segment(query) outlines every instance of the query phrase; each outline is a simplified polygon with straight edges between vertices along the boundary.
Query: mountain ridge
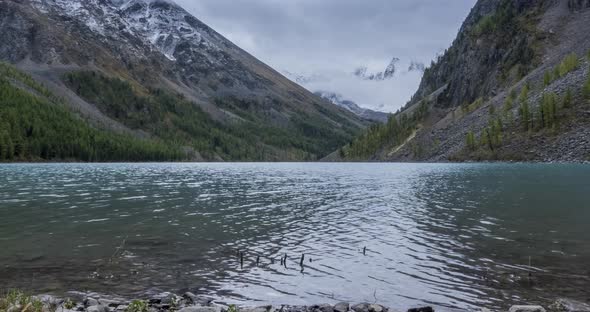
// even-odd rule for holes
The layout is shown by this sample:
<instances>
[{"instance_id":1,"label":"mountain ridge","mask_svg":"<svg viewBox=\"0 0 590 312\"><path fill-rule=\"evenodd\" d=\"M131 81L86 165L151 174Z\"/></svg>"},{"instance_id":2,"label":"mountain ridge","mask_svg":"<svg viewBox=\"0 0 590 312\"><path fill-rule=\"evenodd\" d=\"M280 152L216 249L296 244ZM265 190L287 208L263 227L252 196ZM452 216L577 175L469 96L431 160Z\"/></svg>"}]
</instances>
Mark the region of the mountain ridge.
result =
<instances>
[{"instance_id":1,"label":"mountain ridge","mask_svg":"<svg viewBox=\"0 0 590 312\"><path fill-rule=\"evenodd\" d=\"M381 123L386 123L388 119L390 114L361 107L356 103L350 100L344 99L342 95L333 92L325 91L316 91L315 94L329 101L334 104L344 108L365 119Z\"/></svg>"},{"instance_id":2,"label":"mountain ridge","mask_svg":"<svg viewBox=\"0 0 590 312\"><path fill-rule=\"evenodd\" d=\"M590 121L587 114L590 95L590 81L588 77L590 36L584 29L590 22L590 1L515 0L479 0L463 24L451 47L426 69L418 90L405 107L392 117L386 125L368 130L351 144L341 149L339 154L345 159L351 160L443 162L448 161L572 161L581 162L590 160L590 143L588 139Z\"/></svg>"},{"instance_id":3,"label":"mountain ridge","mask_svg":"<svg viewBox=\"0 0 590 312\"><path fill-rule=\"evenodd\" d=\"M353 114L326 102L283 76L232 43L171 1L157 0L143 1L65 0L7 0L0 3L0 39L11 44L0 47L0 59L9 62L63 99L73 112L94 126L108 131L123 132L140 138L177 141L188 148L203 135L207 136L211 146L199 146L207 150L194 151L206 160L307 160L320 158L330 152L326 147L344 143L368 124ZM88 96L95 96L91 92L81 93L86 88L102 82L118 86L118 80L128 83L133 97L145 108L132 108L125 116L115 116L116 107L103 107L89 100ZM168 106L160 106L153 101L159 96L155 90L181 95L184 101L196 105L190 110L203 110L213 122L211 131L203 134L192 133L183 124L189 122ZM172 114L171 127L176 128L165 137L158 134L163 129L155 128L153 122L135 120L132 127L128 122L134 118L148 118L154 109L163 109L161 117ZM73 88L63 80L71 72L91 72L95 74L82 76L89 85ZM234 155L227 143L242 140L239 149L250 150L241 156ZM279 140L270 133L283 133L285 140ZM245 127L249 140L239 139ZM125 107L125 102L115 96L116 104ZM265 150L262 154L253 155L254 150Z\"/></svg>"}]
</instances>

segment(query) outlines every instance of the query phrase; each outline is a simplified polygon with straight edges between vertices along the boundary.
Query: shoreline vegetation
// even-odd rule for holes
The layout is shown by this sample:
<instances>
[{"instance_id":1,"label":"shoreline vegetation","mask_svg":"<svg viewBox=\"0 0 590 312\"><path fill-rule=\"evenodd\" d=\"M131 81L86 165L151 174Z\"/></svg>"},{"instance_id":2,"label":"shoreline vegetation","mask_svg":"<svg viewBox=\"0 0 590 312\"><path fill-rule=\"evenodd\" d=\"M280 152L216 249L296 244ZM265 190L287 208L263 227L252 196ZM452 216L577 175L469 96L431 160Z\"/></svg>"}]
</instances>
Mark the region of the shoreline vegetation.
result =
<instances>
[{"instance_id":1,"label":"shoreline vegetation","mask_svg":"<svg viewBox=\"0 0 590 312\"><path fill-rule=\"evenodd\" d=\"M185 293L181 296L167 292L153 295L146 299L125 299L121 297L100 295L96 293L69 292L67 297L58 297L50 295L30 295L20 290L11 290L0 294L0 312L152 312L302 312L395 312L400 310L392 309L376 303L363 303L353 304L346 302L334 304L292 305L238 306L231 304L217 303L206 297L201 297L189 292ZM590 311L590 305L581 302L565 299L558 299L546 308L536 305L513 305L506 311L513 312L579 312ZM419 306L406 309L407 312L434 312L435 308L431 306ZM475 311L488 312L505 310L499 309L491 310L486 307Z\"/></svg>"}]
</instances>

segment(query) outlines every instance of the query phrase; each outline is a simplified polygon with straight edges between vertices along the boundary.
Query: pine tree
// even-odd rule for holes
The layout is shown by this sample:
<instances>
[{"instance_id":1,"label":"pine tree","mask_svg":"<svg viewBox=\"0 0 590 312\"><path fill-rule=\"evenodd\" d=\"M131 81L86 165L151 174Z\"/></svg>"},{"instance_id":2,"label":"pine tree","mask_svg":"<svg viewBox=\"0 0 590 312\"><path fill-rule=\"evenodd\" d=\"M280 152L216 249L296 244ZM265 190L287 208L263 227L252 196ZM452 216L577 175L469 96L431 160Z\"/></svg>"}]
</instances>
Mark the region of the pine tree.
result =
<instances>
[{"instance_id":1,"label":"pine tree","mask_svg":"<svg viewBox=\"0 0 590 312\"><path fill-rule=\"evenodd\" d=\"M469 131L466 135L466 145L468 149L472 151L476 150L476 141L474 133L471 131Z\"/></svg>"},{"instance_id":2,"label":"pine tree","mask_svg":"<svg viewBox=\"0 0 590 312\"><path fill-rule=\"evenodd\" d=\"M570 88L568 88L564 97L563 96L562 107L565 108L569 108L572 106L573 100L573 96L572 92Z\"/></svg>"},{"instance_id":3,"label":"pine tree","mask_svg":"<svg viewBox=\"0 0 590 312\"><path fill-rule=\"evenodd\" d=\"M545 87L551 84L552 80L552 76L550 72L548 71L546 71L544 75L544 85Z\"/></svg>"},{"instance_id":4,"label":"pine tree","mask_svg":"<svg viewBox=\"0 0 590 312\"><path fill-rule=\"evenodd\" d=\"M519 109L519 113L523 129L527 131L531 129L531 121L532 121L528 100L528 88L527 86L523 87L523 88L519 97L520 105Z\"/></svg>"}]
</instances>

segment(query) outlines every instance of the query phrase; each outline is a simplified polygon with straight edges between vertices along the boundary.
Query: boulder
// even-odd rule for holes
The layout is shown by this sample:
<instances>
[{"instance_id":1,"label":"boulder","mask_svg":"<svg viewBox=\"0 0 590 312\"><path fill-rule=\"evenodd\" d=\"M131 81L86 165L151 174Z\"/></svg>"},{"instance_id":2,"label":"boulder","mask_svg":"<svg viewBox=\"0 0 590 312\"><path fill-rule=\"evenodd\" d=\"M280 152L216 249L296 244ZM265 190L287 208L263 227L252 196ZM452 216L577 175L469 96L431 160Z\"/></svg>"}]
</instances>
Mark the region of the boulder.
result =
<instances>
[{"instance_id":1,"label":"boulder","mask_svg":"<svg viewBox=\"0 0 590 312\"><path fill-rule=\"evenodd\" d=\"M558 299L557 301L548 307L548 310L552 312L590 312L590 305L585 303L573 300L567 299Z\"/></svg>"},{"instance_id":2,"label":"boulder","mask_svg":"<svg viewBox=\"0 0 590 312\"><path fill-rule=\"evenodd\" d=\"M182 295L183 299L185 299L188 305L189 304L196 304L198 301L198 297L194 294L190 292L187 292Z\"/></svg>"},{"instance_id":3,"label":"boulder","mask_svg":"<svg viewBox=\"0 0 590 312\"><path fill-rule=\"evenodd\" d=\"M546 311L543 307L535 305L514 305L516 306L512 306L509 310L509 312L546 312Z\"/></svg>"},{"instance_id":4,"label":"boulder","mask_svg":"<svg viewBox=\"0 0 590 312\"><path fill-rule=\"evenodd\" d=\"M323 304L318 306L319 311L324 312L334 312L334 309L332 305L328 304Z\"/></svg>"},{"instance_id":5,"label":"boulder","mask_svg":"<svg viewBox=\"0 0 590 312\"><path fill-rule=\"evenodd\" d=\"M333 308L334 312L348 312L350 309L350 304L346 302L339 302L341 303L337 303Z\"/></svg>"},{"instance_id":6,"label":"boulder","mask_svg":"<svg viewBox=\"0 0 590 312\"><path fill-rule=\"evenodd\" d=\"M89 312L110 312L109 308L107 306L103 305L92 305L94 306L87 307L86 311Z\"/></svg>"},{"instance_id":7,"label":"boulder","mask_svg":"<svg viewBox=\"0 0 590 312\"><path fill-rule=\"evenodd\" d=\"M87 307L95 306L99 305L99 304L98 300L91 297L86 297L83 302L84 302L84 306Z\"/></svg>"},{"instance_id":8,"label":"boulder","mask_svg":"<svg viewBox=\"0 0 590 312\"><path fill-rule=\"evenodd\" d=\"M386 310L383 306L376 304L372 304L370 305L369 306L369 312L384 312Z\"/></svg>"},{"instance_id":9,"label":"boulder","mask_svg":"<svg viewBox=\"0 0 590 312\"><path fill-rule=\"evenodd\" d=\"M366 303L359 303L361 304L357 304L351 307L351 311L352 310L356 312L369 312L369 308L370 304Z\"/></svg>"},{"instance_id":10,"label":"boulder","mask_svg":"<svg viewBox=\"0 0 590 312\"><path fill-rule=\"evenodd\" d=\"M118 300L108 299L98 299L98 304L103 305L110 307L118 307L118 306L123 304L124 303Z\"/></svg>"}]
</instances>

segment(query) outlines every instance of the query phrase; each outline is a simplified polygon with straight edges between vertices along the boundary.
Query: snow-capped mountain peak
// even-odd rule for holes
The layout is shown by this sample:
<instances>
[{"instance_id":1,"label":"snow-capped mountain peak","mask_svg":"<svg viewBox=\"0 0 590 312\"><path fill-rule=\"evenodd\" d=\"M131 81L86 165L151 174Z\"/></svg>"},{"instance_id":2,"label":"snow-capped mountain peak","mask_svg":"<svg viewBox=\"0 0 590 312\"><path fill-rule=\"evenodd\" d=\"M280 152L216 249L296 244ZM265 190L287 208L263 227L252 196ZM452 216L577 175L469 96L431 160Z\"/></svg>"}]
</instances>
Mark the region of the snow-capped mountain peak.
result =
<instances>
[{"instance_id":1,"label":"snow-capped mountain peak","mask_svg":"<svg viewBox=\"0 0 590 312\"><path fill-rule=\"evenodd\" d=\"M220 50L215 41L220 41L212 31L185 11L173 1L169 0L110 0L106 1L96 0L33 0L33 4L39 9L45 12L50 12L74 18L84 23L89 29L106 38L113 37L123 40L130 38L141 38L143 43L160 52L172 61L176 60L175 54L177 46L183 42L189 41L201 48L213 50Z\"/></svg>"}]
</instances>

